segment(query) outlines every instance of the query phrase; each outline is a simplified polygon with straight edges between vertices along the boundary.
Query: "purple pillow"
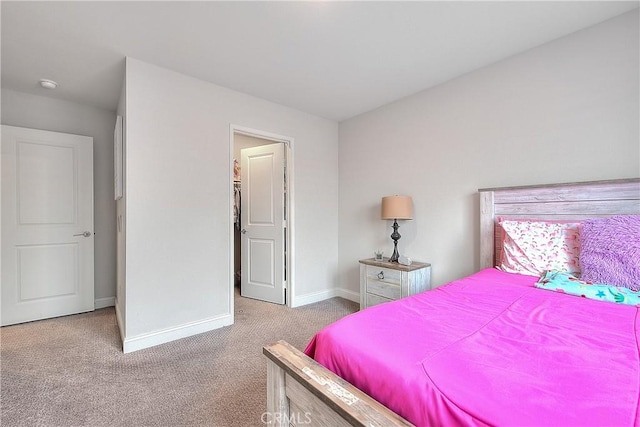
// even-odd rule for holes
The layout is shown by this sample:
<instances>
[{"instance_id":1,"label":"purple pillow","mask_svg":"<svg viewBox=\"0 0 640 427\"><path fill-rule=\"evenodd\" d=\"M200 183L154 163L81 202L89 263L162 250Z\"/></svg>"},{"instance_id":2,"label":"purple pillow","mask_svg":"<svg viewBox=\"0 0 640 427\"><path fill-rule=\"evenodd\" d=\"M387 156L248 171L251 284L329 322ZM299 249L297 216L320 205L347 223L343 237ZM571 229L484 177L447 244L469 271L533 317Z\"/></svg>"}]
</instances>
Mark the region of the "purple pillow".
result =
<instances>
[{"instance_id":1,"label":"purple pillow","mask_svg":"<svg viewBox=\"0 0 640 427\"><path fill-rule=\"evenodd\" d=\"M581 280L597 283L602 283L617 286L622 286L636 291L640 290L640 215L620 215L610 217L585 220L582 224L581 235L581 249L579 261L581 269Z\"/></svg>"}]
</instances>

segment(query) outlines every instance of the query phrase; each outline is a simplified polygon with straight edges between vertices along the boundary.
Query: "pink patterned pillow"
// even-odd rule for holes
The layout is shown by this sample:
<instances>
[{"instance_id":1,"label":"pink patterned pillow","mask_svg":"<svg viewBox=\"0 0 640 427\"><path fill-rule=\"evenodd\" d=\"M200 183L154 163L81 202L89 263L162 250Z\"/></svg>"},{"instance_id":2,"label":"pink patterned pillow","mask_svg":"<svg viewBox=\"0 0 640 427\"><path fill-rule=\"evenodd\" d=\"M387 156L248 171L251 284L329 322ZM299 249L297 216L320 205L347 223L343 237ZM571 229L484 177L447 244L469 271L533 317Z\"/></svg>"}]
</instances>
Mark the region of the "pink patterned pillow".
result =
<instances>
[{"instance_id":1,"label":"pink patterned pillow","mask_svg":"<svg viewBox=\"0 0 640 427\"><path fill-rule=\"evenodd\" d=\"M499 269L508 272L538 276L547 270L565 271L571 273L579 273L580 231L580 222L520 220L501 220L500 225L504 231L502 254L497 265Z\"/></svg>"},{"instance_id":2,"label":"pink patterned pillow","mask_svg":"<svg viewBox=\"0 0 640 427\"><path fill-rule=\"evenodd\" d=\"M568 234L566 238L567 241L576 240L577 246L573 245L572 253L575 253L575 257L580 252L582 243L580 236L582 228L582 220L575 219L557 220L530 218L513 218L502 216L497 216L494 233L494 265L498 267L500 266L503 258L502 256L503 246L505 238L505 232L502 226L503 221L509 221L533 223L558 224L565 224L568 228ZM576 274L581 270L578 268L575 272Z\"/></svg>"}]
</instances>

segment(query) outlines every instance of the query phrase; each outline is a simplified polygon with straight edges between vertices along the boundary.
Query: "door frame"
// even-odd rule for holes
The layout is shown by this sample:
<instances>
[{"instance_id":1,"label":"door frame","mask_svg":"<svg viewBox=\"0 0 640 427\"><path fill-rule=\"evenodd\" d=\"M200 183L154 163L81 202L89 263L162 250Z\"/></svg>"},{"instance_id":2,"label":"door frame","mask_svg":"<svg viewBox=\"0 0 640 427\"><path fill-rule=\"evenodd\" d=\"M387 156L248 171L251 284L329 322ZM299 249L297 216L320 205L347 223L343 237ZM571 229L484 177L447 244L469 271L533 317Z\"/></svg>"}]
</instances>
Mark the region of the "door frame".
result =
<instances>
[{"instance_id":1,"label":"door frame","mask_svg":"<svg viewBox=\"0 0 640 427\"><path fill-rule=\"evenodd\" d=\"M285 208L287 213L285 247L287 248L285 258L285 275L287 279L285 284L286 302L286 307L294 307L295 271L295 247L294 208L295 204L294 193L294 160L294 138L238 125L230 124L229 153L229 201L233 200L234 196L233 179L234 169L233 164L235 135L240 134L266 140L272 143L283 143L285 147L285 158L286 164L285 185L287 190ZM229 203L229 242L230 264L229 268L230 274L229 302L230 314L234 316L234 239L233 204Z\"/></svg>"}]
</instances>

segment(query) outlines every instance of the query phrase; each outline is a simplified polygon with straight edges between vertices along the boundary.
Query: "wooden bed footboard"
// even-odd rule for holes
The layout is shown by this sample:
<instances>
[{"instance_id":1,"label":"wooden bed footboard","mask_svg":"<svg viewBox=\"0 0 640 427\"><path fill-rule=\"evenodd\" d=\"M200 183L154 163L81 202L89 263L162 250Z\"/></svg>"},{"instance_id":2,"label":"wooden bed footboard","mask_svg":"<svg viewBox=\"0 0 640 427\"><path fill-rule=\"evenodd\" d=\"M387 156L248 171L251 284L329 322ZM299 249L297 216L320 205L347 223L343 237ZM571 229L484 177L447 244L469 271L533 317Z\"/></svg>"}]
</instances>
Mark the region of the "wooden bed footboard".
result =
<instances>
[{"instance_id":1,"label":"wooden bed footboard","mask_svg":"<svg viewBox=\"0 0 640 427\"><path fill-rule=\"evenodd\" d=\"M262 422L271 426L328 426L332 427L347 426L409 426L413 425L355 387L322 366L289 344L285 340L263 347L263 354L268 358L267 367L267 411L262 418Z\"/></svg>"}]
</instances>

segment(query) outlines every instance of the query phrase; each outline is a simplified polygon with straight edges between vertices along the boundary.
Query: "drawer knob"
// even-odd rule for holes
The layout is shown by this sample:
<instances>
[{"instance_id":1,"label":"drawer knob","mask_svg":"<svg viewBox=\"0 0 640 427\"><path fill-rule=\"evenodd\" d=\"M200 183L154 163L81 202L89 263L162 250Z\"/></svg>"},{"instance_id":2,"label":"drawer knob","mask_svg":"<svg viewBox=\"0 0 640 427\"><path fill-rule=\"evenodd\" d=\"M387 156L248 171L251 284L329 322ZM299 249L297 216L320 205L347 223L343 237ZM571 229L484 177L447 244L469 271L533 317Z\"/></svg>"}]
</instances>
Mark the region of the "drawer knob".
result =
<instances>
[{"instance_id":1,"label":"drawer knob","mask_svg":"<svg viewBox=\"0 0 640 427\"><path fill-rule=\"evenodd\" d=\"M383 280L384 278L384 273L383 271L379 271L381 272L377 274L378 279Z\"/></svg>"}]
</instances>

